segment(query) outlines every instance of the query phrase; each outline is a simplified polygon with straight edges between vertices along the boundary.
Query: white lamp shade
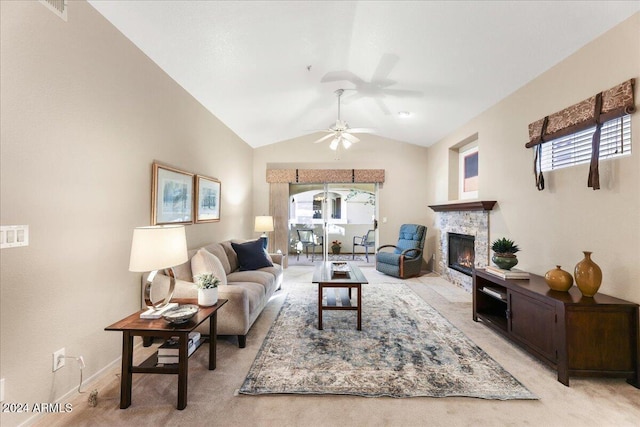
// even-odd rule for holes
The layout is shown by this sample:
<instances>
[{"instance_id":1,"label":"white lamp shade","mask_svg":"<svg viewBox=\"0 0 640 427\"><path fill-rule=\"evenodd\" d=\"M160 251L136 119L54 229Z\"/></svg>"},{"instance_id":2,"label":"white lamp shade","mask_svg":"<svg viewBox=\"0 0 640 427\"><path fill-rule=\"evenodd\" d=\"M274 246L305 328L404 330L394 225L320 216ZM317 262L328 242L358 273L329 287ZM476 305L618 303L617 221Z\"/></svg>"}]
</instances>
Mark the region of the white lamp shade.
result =
<instances>
[{"instance_id":1,"label":"white lamp shade","mask_svg":"<svg viewBox=\"0 0 640 427\"><path fill-rule=\"evenodd\" d=\"M256 216L255 219L255 231L258 232L269 232L274 231L273 220L272 216Z\"/></svg>"},{"instance_id":2,"label":"white lamp shade","mask_svg":"<svg viewBox=\"0 0 640 427\"><path fill-rule=\"evenodd\" d=\"M134 229L131 250L129 270L135 272L145 272L168 268L185 263L188 259L187 248L186 235L184 226L158 226L138 227Z\"/></svg>"}]
</instances>

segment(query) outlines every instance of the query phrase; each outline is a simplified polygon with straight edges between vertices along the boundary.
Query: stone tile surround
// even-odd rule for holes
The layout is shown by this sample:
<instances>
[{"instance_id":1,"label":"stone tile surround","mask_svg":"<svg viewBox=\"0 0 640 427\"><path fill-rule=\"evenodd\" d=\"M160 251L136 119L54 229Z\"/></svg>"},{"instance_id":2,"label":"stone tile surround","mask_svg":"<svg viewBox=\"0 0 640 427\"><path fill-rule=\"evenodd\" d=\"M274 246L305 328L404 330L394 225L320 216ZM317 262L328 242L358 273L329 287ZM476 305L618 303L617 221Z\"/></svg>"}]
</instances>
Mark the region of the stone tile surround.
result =
<instances>
[{"instance_id":1,"label":"stone tile surround","mask_svg":"<svg viewBox=\"0 0 640 427\"><path fill-rule=\"evenodd\" d=\"M437 210L438 206L431 207L436 211L435 220L435 228L439 233L438 261L435 267L438 274L445 279L468 292L472 292L472 277L464 274L448 267L448 233L450 232L474 236L474 249L475 253L474 266L478 268L486 267L489 262L489 233L490 221L489 212L486 208L458 210L449 208Z\"/></svg>"}]
</instances>

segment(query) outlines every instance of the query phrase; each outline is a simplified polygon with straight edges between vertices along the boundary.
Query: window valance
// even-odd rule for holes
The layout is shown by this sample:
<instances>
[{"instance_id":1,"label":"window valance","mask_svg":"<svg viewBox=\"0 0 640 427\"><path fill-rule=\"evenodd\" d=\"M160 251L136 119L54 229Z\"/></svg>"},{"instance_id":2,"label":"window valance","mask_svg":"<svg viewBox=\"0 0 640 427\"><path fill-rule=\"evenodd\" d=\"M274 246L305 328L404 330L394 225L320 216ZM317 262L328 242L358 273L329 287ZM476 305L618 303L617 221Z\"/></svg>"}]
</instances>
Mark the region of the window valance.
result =
<instances>
[{"instance_id":1,"label":"window valance","mask_svg":"<svg viewBox=\"0 0 640 427\"><path fill-rule=\"evenodd\" d=\"M525 146L530 148L550 140L584 130L596 125L635 112L634 91L635 79L631 79L608 90L602 92L576 104L529 124L529 141ZM601 97L601 106L600 111L596 112L599 99Z\"/></svg>"},{"instance_id":2,"label":"window valance","mask_svg":"<svg viewBox=\"0 0 640 427\"><path fill-rule=\"evenodd\" d=\"M612 88L597 94L583 101L529 124L529 142L524 145L528 148L536 147L536 154L534 160L534 172L537 188L542 191L545 187L544 179L541 169L541 146L544 142L579 132L595 126L595 131L592 138L591 159L587 186L596 190L600 188L598 166L601 131L602 125L606 122L635 112L634 89L635 79L631 79Z\"/></svg>"},{"instance_id":3,"label":"window valance","mask_svg":"<svg viewBox=\"0 0 640 427\"><path fill-rule=\"evenodd\" d=\"M269 183L367 183L383 183L385 179L385 169L267 169L266 180Z\"/></svg>"}]
</instances>

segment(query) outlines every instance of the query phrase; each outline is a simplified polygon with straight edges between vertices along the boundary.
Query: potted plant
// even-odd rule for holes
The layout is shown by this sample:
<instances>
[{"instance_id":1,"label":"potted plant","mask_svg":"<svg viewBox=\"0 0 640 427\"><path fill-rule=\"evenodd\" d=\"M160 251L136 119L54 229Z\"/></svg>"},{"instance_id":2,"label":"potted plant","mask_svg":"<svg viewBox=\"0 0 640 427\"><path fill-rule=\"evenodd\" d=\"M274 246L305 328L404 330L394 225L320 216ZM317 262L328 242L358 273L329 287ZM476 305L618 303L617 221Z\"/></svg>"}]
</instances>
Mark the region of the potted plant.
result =
<instances>
[{"instance_id":1,"label":"potted plant","mask_svg":"<svg viewBox=\"0 0 640 427\"><path fill-rule=\"evenodd\" d=\"M341 246L341 242L337 240L333 240L331 245L332 253L338 255L336 254L340 254Z\"/></svg>"},{"instance_id":2,"label":"potted plant","mask_svg":"<svg viewBox=\"0 0 640 427\"><path fill-rule=\"evenodd\" d=\"M491 248L494 252L494 255L491 260L500 268L505 270L509 270L516 265L517 265L518 261L515 253L520 251L519 247L511 240L504 238L496 240L492 243Z\"/></svg>"},{"instance_id":3,"label":"potted plant","mask_svg":"<svg viewBox=\"0 0 640 427\"><path fill-rule=\"evenodd\" d=\"M206 273L195 276L195 284L198 290L198 304L202 306L211 306L216 304L218 299L218 287L220 280L210 273Z\"/></svg>"}]
</instances>

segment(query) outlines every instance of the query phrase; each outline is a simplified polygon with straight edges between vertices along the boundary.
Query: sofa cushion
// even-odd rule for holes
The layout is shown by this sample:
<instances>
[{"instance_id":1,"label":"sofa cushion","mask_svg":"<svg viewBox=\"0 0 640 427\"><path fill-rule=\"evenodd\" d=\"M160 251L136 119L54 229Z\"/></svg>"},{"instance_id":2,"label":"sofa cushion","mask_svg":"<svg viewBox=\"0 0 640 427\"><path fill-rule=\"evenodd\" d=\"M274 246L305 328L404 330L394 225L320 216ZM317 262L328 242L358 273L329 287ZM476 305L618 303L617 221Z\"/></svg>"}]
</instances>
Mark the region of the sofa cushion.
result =
<instances>
[{"instance_id":1,"label":"sofa cushion","mask_svg":"<svg viewBox=\"0 0 640 427\"><path fill-rule=\"evenodd\" d=\"M259 284L263 287L264 294L266 294L274 289L276 282L276 277L271 274L267 272L256 270L250 271L238 271L234 272L227 276L227 281L229 284L236 283L247 282L251 282Z\"/></svg>"},{"instance_id":2,"label":"sofa cushion","mask_svg":"<svg viewBox=\"0 0 640 427\"><path fill-rule=\"evenodd\" d=\"M227 285L227 277L223 266L219 258L204 248L200 248L191 260L191 266L193 281L196 282L196 276L203 274L210 273L220 280L220 285Z\"/></svg>"},{"instance_id":3,"label":"sofa cushion","mask_svg":"<svg viewBox=\"0 0 640 427\"><path fill-rule=\"evenodd\" d=\"M239 243L231 242L231 244L238 257L239 269L242 271L256 270L261 268L274 266L269 259L266 252L263 247L261 240L255 240L244 243Z\"/></svg>"},{"instance_id":4,"label":"sofa cushion","mask_svg":"<svg viewBox=\"0 0 640 427\"><path fill-rule=\"evenodd\" d=\"M192 275L190 261L184 263L173 267L174 274L176 279L187 281L192 281ZM192 254L190 250L188 254L190 258L196 251ZM166 272L165 275L169 275Z\"/></svg>"},{"instance_id":5,"label":"sofa cushion","mask_svg":"<svg viewBox=\"0 0 640 427\"><path fill-rule=\"evenodd\" d=\"M238 258L236 253L233 248L230 240L226 241L220 242L221 247L222 247L226 254L230 265L230 271L228 272L233 272L239 269ZM240 241L234 240L235 243L243 243L247 241Z\"/></svg>"},{"instance_id":6,"label":"sofa cushion","mask_svg":"<svg viewBox=\"0 0 640 427\"><path fill-rule=\"evenodd\" d=\"M204 247L206 250L216 256L222 264L224 268L225 274L228 274L238 268L236 267L232 269L227 255L227 253L221 243L214 243Z\"/></svg>"}]
</instances>

